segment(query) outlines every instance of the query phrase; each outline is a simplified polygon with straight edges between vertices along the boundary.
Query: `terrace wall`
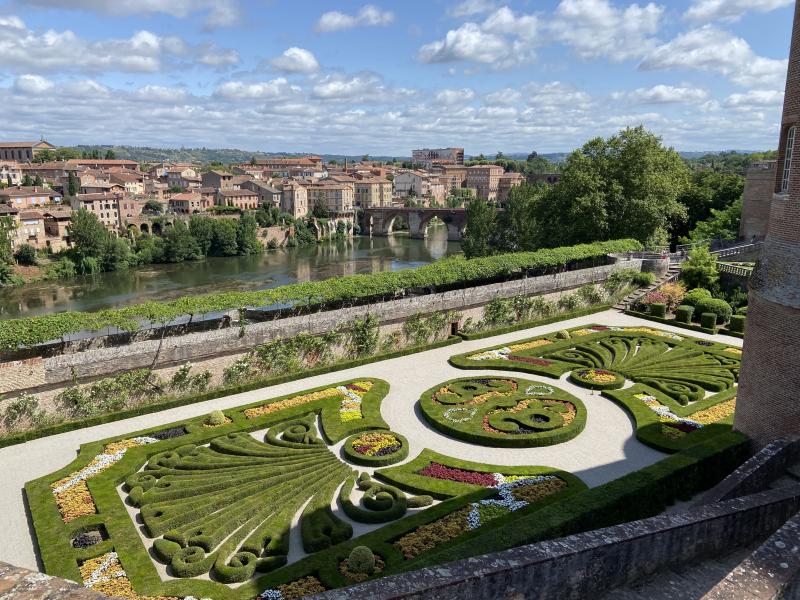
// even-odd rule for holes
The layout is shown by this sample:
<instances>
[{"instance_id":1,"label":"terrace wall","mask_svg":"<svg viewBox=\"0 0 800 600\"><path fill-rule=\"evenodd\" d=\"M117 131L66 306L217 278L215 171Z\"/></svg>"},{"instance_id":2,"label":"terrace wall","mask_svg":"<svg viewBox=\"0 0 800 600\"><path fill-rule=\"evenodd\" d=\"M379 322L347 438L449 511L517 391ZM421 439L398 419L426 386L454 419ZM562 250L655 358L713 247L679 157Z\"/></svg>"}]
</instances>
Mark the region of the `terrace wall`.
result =
<instances>
[{"instance_id":1,"label":"terrace wall","mask_svg":"<svg viewBox=\"0 0 800 600\"><path fill-rule=\"evenodd\" d=\"M482 318L483 307L496 298L507 298L520 295L557 297L584 285L602 283L617 269L641 269L641 259L620 259L616 263L596 267L412 297L372 304L291 316L238 326L238 313L233 313L218 321L200 326L202 330L158 338L154 331L96 337L43 347L0 363L0 393L13 395L23 391L38 391L60 387L74 380L83 381L140 368L158 368L245 353L255 346L274 340L293 337L301 333L322 334L370 314L378 318L382 335L401 329L404 321L417 314L429 314L451 310L460 313L462 320L471 317L475 320ZM448 333L453 324L447 324Z\"/></svg>"}]
</instances>

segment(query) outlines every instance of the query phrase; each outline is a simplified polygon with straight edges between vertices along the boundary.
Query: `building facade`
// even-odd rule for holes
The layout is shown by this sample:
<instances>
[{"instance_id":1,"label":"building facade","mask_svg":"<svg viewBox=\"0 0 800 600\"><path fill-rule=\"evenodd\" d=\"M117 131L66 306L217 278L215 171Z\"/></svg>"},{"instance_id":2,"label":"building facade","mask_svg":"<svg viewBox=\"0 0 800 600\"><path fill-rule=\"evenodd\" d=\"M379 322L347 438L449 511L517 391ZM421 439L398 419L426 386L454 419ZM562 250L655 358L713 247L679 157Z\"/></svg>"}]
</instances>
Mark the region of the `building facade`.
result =
<instances>
[{"instance_id":1,"label":"building facade","mask_svg":"<svg viewBox=\"0 0 800 600\"><path fill-rule=\"evenodd\" d=\"M412 151L412 162L416 164L420 164L427 168L430 168L435 165L464 165L464 148L446 148L432 149L426 148Z\"/></svg>"},{"instance_id":2,"label":"building facade","mask_svg":"<svg viewBox=\"0 0 800 600\"><path fill-rule=\"evenodd\" d=\"M110 231L117 232L120 225L119 206L123 199L122 193L92 193L90 194L80 194L70 199L70 203L73 211L84 209L95 215L102 224Z\"/></svg>"},{"instance_id":3,"label":"building facade","mask_svg":"<svg viewBox=\"0 0 800 600\"><path fill-rule=\"evenodd\" d=\"M500 181L501 176L505 173L503 167L496 165L477 165L468 168L465 186L476 191L476 197L484 199L492 202L497 200Z\"/></svg>"},{"instance_id":4,"label":"building facade","mask_svg":"<svg viewBox=\"0 0 800 600\"><path fill-rule=\"evenodd\" d=\"M354 184L322 181L322 182L310 184L307 186L309 207L312 211L314 207L319 206L323 207L331 213L338 214L349 213L353 212L355 199Z\"/></svg>"},{"instance_id":5,"label":"building facade","mask_svg":"<svg viewBox=\"0 0 800 600\"><path fill-rule=\"evenodd\" d=\"M39 207L52 204L59 204L62 199L61 194L49 188L34 186L16 186L0 190L0 202L5 203L19 209Z\"/></svg>"},{"instance_id":6,"label":"building facade","mask_svg":"<svg viewBox=\"0 0 800 600\"><path fill-rule=\"evenodd\" d=\"M392 182L382 178L372 177L364 177L354 182L355 206L362 208L386 207L391 206L393 193L393 186Z\"/></svg>"},{"instance_id":7,"label":"building facade","mask_svg":"<svg viewBox=\"0 0 800 600\"><path fill-rule=\"evenodd\" d=\"M766 161L752 165L747 171L743 195L742 215L740 224L739 238L748 241L762 241L766 236L768 227L773 194L775 190L776 172L776 161Z\"/></svg>"},{"instance_id":8,"label":"building facade","mask_svg":"<svg viewBox=\"0 0 800 600\"><path fill-rule=\"evenodd\" d=\"M797 146L800 123L800 2L795 7L794 24L785 94L769 223L761 255L750 281L748 312L734 426L762 446L783 435L800 433L800 403L797 392L800 388L800 363L797 358L800 345L800 153Z\"/></svg>"},{"instance_id":9,"label":"building facade","mask_svg":"<svg viewBox=\"0 0 800 600\"><path fill-rule=\"evenodd\" d=\"M36 142L0 142L0 160L28 163L32 162L36 155L45 150L56 150L55 146L43 140Z\"/></svg>"}]
</instances>

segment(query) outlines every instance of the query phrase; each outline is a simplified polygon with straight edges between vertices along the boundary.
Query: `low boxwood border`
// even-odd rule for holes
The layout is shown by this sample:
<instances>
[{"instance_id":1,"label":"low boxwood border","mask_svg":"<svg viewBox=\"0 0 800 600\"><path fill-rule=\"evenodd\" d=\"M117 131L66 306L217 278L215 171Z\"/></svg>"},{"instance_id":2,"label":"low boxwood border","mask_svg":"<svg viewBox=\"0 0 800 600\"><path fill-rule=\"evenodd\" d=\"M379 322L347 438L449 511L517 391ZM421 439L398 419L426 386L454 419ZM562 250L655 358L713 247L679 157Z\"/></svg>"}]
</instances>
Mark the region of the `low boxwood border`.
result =
<instances>
[{"instance_id":1,"label":"low boxwood border","mask_svg":"<svg viewBox=\"0 0 800 600\"><path fill-rule=\"evenodd\" d=\"M342 447L342 451L347 461L359 465L371 467L384 467L401 461L408 457L409 447L407 439L403 436L393 431L382 431L379 433L388 433L392 435L401 443L401 447L395 452L391 454L382 456L368 456L360 454L352 448L352 442L364 433L354 434L347 439Z\"/></svg>"},{"instance_id":2,"label":"low boxwood border","mask_svg":"<svg viewBox=\"0 0 800 600\"><path fill-rule=\"evenodd\" d=\"M581 375L582 371L591 370L585 367L576 369L572 370L569 376L570 381L581 387L596 390L610 390L622 388L625 384L625 378L621 375L612 371L607 371L607 372L615 376L615 381L607 383L595 382ZM605 369L600 369L605 371Z\"/></svg>"},{"instance_id":3,"label":"low boxwood border","mask_svg":"<svg viewBox=\"0 0 800 600\"><path fill-rule=\"evenodd\" d=\"M548 317L520 323L508 326L472 333L459 332L458 335L468 341L477 340L522 330L550 324L561 321L576 318L608 310L614 306L607 303L579 310L562 313Z\"/></svg>"},{"instance_id":4,"label":"low boxwood border","mask_svg":"<svg viewBox=\"0 0 800 600\"><path fill-rule=\"evenodd\" d=\"M670 438L662 434L662 424L657 414L633 395L639 393L645 393L655 397L679 417L690 418L692 414L704 410L733 398L737 393L737 388L732 388L686 406L682 406L667 396L642 383L623 390L606 390L602 395L620 405L630 413L635 422L636 438L646 445L662 452L671 453L677 452L721 434L732 431L733 415L707 425L676 439Z\"/></svg>"},{"instance_id":5,"label":"low boxwood border","mask_svg":"<svg viewBox=\"0 0 800 600\"><path fill-rule=\"evenodd\" d=\"M457 404L440 409L438 405L434 404L432 397L439 389L452 383L475 380L479 377L465 377L451 380L438 384L423 393L418 402L422 414L428 423L434 428L448 436L482 446L514 448L549 446L565 442L574 438L582 432L586 423L586 409L582 401L576 397L553 385L554 393L543 396L529 396L529 400L545 400L550 399L567 401L575 405L576 415L572 423L555 429L527 434L508 434L504 435L494 434L483 430L483 421L476 423L451 423L437 414L451 408L458 408L464 406ZM510 379L517 381L520 389L532 385L543 385L539 382L515 377ZM518 399L527 398L523 393L518 393ZM478 409L475 418L482 413ZM494 379L503 379L501 376Z\"/></svg>"},{"instance_id":6,"label":"low boxwood border","mask_svg":"<svg viewBox=\"0 0 800 600\"><path fill-rule=\"evenodd\" d=\"M555 503L528 514L522 514L513 521L495 526L486 531L477 530L425 555L402 565L402 572L507 549L514 547L655 516L677 500L686 500L716 484L746 460L751 455L749 438L738 432L729 432L689 447L650 466L570 497L568 502Z\"/></svg>"},{"instance_id":7,"label":"low boxwood border","mask_svg":"<svg viewBox=\"0 0 800 600\"><path fill-rule=\"evenodd\" d=\"M0 438L0 448L6 447L49 436L170 409L196 403L276 385L318 375L334 372L385 360L453 345L463 341L459 336L452 336L444 340L423 346L416 346L388 353L375 355L280 376L255 379L239 385L222 387L202 393L178 398L159 403L155 403L64 423Z\"/></svg>"},{"instance_id":8,"label":"low boxwood border","mask_svg":"<svg viewBox=\"0 0 800 600\"><path fill-rule=\"evenodd\" d=\"M674 319L662 318L657 317L650 314L626 309L625 314L652 321L684 329L715 335L719 334L744 339L744 333L733 331L725 327L706 328L696 324L680 322Z\"/></svg>"}]
</instances>

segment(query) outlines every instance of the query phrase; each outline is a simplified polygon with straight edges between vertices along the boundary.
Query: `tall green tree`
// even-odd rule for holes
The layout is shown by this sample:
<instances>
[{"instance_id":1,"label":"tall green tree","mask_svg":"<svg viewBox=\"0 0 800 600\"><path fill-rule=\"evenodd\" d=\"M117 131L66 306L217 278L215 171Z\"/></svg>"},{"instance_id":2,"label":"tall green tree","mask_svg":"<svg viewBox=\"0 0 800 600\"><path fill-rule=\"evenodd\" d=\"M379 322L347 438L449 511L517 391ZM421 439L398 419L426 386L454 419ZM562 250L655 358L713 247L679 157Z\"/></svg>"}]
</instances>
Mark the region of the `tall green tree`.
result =
<instances>
[{"instance_id":1,"label":"tall green tree","mask_svg":"<svg viewBox=\"0 0 800 600\"><path fill-rule=\"evenodd\" d=\"M218 219L213 221L214 234L211 247L211 254L217 256L233 256L238 254L237 231L237 224L235 220L226 218L224 219Z\"/></svg>"},{"instance_id":2,"label":"tall green tree","mask_svg":"<svg viewBox=\"0 0 800 600\"><path fill-rule=\"evenodd\" d=\"M470 202L467 211L467 221L466 230L461 243L462 248L467 258L488 256L493 253L493 242L496 236L496 210L483 199L475 199Z\"/></svg>"},{"instance_id":3,"label":"tall green tree","mask_svg":"<svg viewBox=\"0 0 800 600\"><path fill-rule=\"evenodd\" d=\"M711 290L716 289L719 279L719 274L716 266L717 262L716 256L710 253L708 247L704 246L699 246L692 249L687 260L682 263L680 277L690 289L699 287Z\"/></svg>"},{"instance_id":4,"label":"tall green tree","mask_svg":"<svg viewBox=\"0 0 800 600\"><path fill-rule=\"evenodd\" d=\"M94 214L84 209L73 212L69 228L70 238L73 245L73 252L80 262L85 258L100 258L110 234Z\"/></svg>"},{"instance_id":5,"label":"tall green tree","mask_svg":"<svg viewBox=\"0 0 800 600\"><path fill-rule=\"evenodd\" d=\"M246 213L241 215L237 225L237 239L238 253L242 255L247 255L256 254L263 251L263 246L257 236L258 224L254 216L250 213Z\"/></svg>"},{"instance_id":6,"label":"tall green tree","mask_svg":"<svg viewBox=\"0 0 800 600\"><path fill-rule=\"evenodd\" d=\"M164 253L163 258L166 262L177 263L187 260L196 260L202 257L202 253L197 240L193 237L185 223L180 220L176 220L172 227L167 228L163 236L164 242Z\"/></svg>"},{"instance_id":7,"label":"tall green tree","mask_svg":"<svg viewBox=\"0 0 800 600\"><path fill-rule=\"evenodd\" d=\"M665 243L671 224L685 218L686 208L677 200L689 184L689 169L674 149L663 147L659 137L640 126L626 129L608 139L599 138L593 139L568 157L562 169L562 180L551 188L547 201L542 203L541 220L548 223L545 240L548 246L566 245L611 239L634 238L645 244Z\"/></svg>"},{"instance_id":8,"label":"tall green tree","mask_svg":"<svg viewBox=\"0 0 800 600\"><path fill-rule=\"evenodd\" d=\"M204 255L209 255L214 239L214 224L212 220L206 217L195 215L189 219L189 229L191 234L197 241L200 252Z\"/></svg>"},{"instance_id":9,"label":"tall green tree","mask_svg":"<svg viewBox=\"0 0 800 600\"><path fill-rule=\"evenodd\" d=\"M708 169L698 169L692 173L690 184L678 199L686 208L686 219L682 222L674 224L672 232L674 241L684 237L689 236L689 232L696 228L698 224L711 218L713 210L721 211L726 209L742 198L745 178L735 173L720 172Z\"/></svg>"},{"instance_id":10,"label":"tall green tree","mask_svg":"<svg viewBox=\"0 0 800 600\"><path fill-rule=\"evenodd\" d=\"M503 212L497 215L497 235L496 246L498 250L505 252L532 251L540 247L541 241L541 230L546 224L540 222L539 213L540 209L539 204L546 192L546 187L539 185L531 185L527 183L511 189Z\"/></svg>"},{"instance_id":11,"label":"tall green tree","mask_svg":"<svg viewBox=\"0 0 800 600\"><path fill-rule=\"evenodd\" d=\"M78 192L79 187L77 178L76 178L74 173L70 171L68 175L67 192L70 197L74 197Z\"/></svg>"},{"instance_id":12,"label":"tall green tree","mask_svg":"<svg viewBox=\"0 0 800 600\"><path fill-rule=\"evenodd\" d=\"M711 209L711 215L708 219L698 222L695 227L690 233L686 241L693 242L698 242L717 238L730 240L738 238L741 219L743 201L741 197L735 201L729 206L721 210Z\"/></svg>"},{"instance_id":13,"label":"tall green tree","mask_svg":"<svg viewBox=\"0 0 800 600\"><path fill-rule=\"evenodd\" d=\"M110 149L106 151L105 156L105 160L116 160L116 155L113 149Z\"/></svg>"}]
</instances>

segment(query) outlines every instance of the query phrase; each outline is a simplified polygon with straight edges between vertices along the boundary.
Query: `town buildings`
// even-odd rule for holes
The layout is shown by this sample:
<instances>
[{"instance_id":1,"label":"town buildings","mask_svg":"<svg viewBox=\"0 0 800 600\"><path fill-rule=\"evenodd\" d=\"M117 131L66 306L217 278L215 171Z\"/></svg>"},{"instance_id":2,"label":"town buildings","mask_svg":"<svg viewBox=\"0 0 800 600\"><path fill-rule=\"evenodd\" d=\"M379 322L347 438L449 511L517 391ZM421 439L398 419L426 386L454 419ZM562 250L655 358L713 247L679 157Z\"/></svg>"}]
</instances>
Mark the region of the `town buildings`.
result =
<instances>
[{"instance_id":1,"label":"town buildings","mask_svg":"<svg viewBox=\"0 0 800 600\"><path fill-rule=\"evenodd\" d=\"M492 202L497 200L500 178L504 173L503 167L495 165L477 165L468 167L466 176L465 187L475 190L477 198L481 198Z\"/></svg>"},{"instance_id":2,"label":"town buildings","mask_svg":"<svg viewBox=\"0 0 800 600\"><path fill-rule=\"evenodd\" d=\"M17 185L9 188L0 189L0 203L5 203L18 209L31 208L60 203L62 199L61 194L49 188L32 186L26 187Z\"/></svg>"},{"instance_id":3,"label":"town buildings","mask_svg":"<svg viewBox=\"0 0 800 600\"><path fill-rule=\"evenodd\" d=\"M55 146L43 140L36 142L0 142L0 160L9 161L14 161L27 163L32 162L35 157L41 152L45 150L56 150Z\"/></svg>"},{"instance_id":4,"label":"town buildings","mask_svg":"<svg viewBox=\"0 0 800 600\"><path fill-rule=\"evenodd\" d=\"M21 184L23 176L22 165L15 161L0 161L0 182L1 182L9 186L15 186Z\"/></svg>"},{"instance_id":5,"label":"town buildings","mask_svg":"<svg viewBox=\"0 0 800 600\"><path fill-rule=\"evenodd\" d=\"M391 182L383 178L375 177L365 177L355 180L354 187L355 206L361 208L365 208L386 207L391 206L393 194L392 191L393 186Z\"/></svg>"},{"instance_id":6,"label":"town buildings","mask_svg":"<svg viewBox=\"0 0 800 600\"><path fill-rule=\"evenodd\" d=\"M426 148L412 151L412 163L417 164L429 169L435 165L464 165L464 148L450 148L430 149Z\"/></svg>"}]
</instances>

